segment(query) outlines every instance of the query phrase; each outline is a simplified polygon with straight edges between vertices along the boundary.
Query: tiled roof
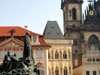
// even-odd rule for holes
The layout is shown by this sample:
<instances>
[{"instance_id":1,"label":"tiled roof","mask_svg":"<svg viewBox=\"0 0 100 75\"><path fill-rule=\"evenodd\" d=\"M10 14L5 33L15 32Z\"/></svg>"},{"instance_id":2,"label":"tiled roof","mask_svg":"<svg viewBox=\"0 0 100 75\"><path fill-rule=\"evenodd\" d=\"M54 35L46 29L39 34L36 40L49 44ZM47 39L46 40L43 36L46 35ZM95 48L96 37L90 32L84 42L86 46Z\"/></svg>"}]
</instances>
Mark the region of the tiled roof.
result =
<instances>
[{"instance_id":1,"label":"tiled roof","mask_svg":"<svg viewBox=\"0 0 100 75\"><path fill-rule=\"evenodd\" d=\"M65 39L64 36L61 31L59 27L57 22L55 21L48 21L43 34L46 39Z\"/></svg>"},{"instance_id":2,"label":"tiled roof","mask_svg":"<svg viewBox=\"0 0 100 75\"><path fill-rule=\"evenodd\" d=\"M17 26L0 26L0 37L5 36L11 36L11 35L10 31L13 30L15 30L15 34L14 32L13 36L25 36L27 30L30 34L31 35L40 35L35 33L34 33L21 27Z\"/></svg>"},{"instance_id":3,"label":"tiled roof","mask_svg":"<svg viewBox=\"0 0 100 75\"><path fill-rule=\"evenodd\" d=\"M49 46L45 41L43 36L39 34L33 32L25 29L21 27L17 26L0 26L0 37L7 36L11 36L11 32L9 31L14 30L15 30L15 34L14 32L13 36L25 36L26 32L28 31L30 34L31 35L35 36L39 36L39 39L40 45L37 46Z\"/></svg>"}]
</instances>

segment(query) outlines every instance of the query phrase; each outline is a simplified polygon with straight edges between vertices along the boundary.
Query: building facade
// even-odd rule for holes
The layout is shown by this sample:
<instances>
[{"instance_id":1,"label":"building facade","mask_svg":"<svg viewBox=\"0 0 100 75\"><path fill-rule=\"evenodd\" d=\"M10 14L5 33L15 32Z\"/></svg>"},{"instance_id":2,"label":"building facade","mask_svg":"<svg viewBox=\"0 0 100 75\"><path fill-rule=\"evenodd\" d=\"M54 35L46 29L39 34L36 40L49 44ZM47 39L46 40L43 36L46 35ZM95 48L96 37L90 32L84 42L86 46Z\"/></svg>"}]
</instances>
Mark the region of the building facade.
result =
<instances>
[{"instance_id":1,"label":"building facade","mask_svg":"<svg viewBox=\"0 0 100 75\"><path fill-rule=\"evenodd\" d=\"M51 44L51 47L48 51L48 63L49 75L73 75L72 64L72 45L73 41L71 40L66 40L63 35L56 21L48 21L46 27L44 31L44 36L46 41L50 46Z\"/></svg>"},{"instance_id":2,"label":"building facade","mask_svg":"<svg viewBox=\"0 0 100 75\"><path fill-rule=\"evenodd\" d=\"M81 64L82 64L82 56L86 51L86 49L87 51L89 47L90 48L92 43L93 43L97 44L94 46L100 46L100 29L99 31L100 27L100 0L95 1L97 0L92 1L94 0L89 0L89 2L88 6L85 11L85 14L82 15L82 6L83 0L62 0L61 7L63 11L64 21L64 35L66 39L72 39L73 41L73 48L72 52L73 56L73 66L76 67Z\"/></svg>"},{"instance_id":3,"label":"building facade","mask_svg":"<svg viewBox=\"0 0 100 75\"><path fill-rule=\"evenodd\" d=\"M37 34L30 31L26 29L19 27L14 27L8 26L10 27L0 27L0 63L2 63L5 56L5 53L6 55L9 50L10 54L10 55L14 56L12 55L16 54L16 58L20 58L23 57L24 43L24 37L27 31L28 33L29 31L30 35L31 41L33 53L33 56L36 62L40 67L40 69L41 69L39 73L41 73L38 75L48 75L48 48L50 48L50 47L45 41L42 35Z\"/></svg>"},{"instance_id":4,"label":"building facade","mask_svg":"<svg viewBox=\"0 0 100 75\"><path fill-rule=\"evenodd\" d=\"M100 50L97 49L99 48L96 48L93 44L90 49L91 50L87 50L85 54L84 53L82 57L83 69L83 75L100 75L100 57L99 59L100 55Z\"/></svg>"}]
</instances>

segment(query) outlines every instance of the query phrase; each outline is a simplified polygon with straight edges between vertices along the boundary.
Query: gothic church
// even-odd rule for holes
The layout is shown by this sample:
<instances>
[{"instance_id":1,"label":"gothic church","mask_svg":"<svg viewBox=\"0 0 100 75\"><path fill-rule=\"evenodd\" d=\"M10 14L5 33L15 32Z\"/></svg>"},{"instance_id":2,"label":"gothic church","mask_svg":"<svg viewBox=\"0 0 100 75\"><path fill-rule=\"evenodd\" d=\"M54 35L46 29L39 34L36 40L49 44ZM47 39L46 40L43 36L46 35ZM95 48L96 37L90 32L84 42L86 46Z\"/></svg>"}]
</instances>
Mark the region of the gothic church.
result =
<instances>
[{"instance_id":1,"label":"gothic church","mask_svg":"<svg viewBox=\"0 0 100 75\"><path fill-rule=\"evenodd\" d=\"M91 46L93 45L95 46L95 50L98 50L96 49L100 50L100 0L89 0L88 2L88 4L89 2L88 7L87 6L84 14L82 14L82 8L83 0L62 0L61 7L62 11L63 9L64 25L64 35L66 39L69 39L73 40L73 52L72 50L73 58L73 67L76 67L82 64L82 56L85 52L86 54L86 50L90 50Z\"/></svg>"}]
</instances>

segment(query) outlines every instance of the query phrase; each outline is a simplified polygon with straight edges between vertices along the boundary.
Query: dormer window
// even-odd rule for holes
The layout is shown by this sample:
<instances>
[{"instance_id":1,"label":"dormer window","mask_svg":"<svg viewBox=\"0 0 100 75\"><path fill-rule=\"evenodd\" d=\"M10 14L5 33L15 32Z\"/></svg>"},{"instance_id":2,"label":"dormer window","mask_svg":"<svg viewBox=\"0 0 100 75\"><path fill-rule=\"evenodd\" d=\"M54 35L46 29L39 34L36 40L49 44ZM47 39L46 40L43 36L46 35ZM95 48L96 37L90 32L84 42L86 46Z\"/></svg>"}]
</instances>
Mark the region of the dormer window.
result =
<instances>
[{"instance_id":1,"label":"dormer window","mask_svg":"<svg viewBox=\"0 0 100 75\"><path fill-rule=\"evenodd\" d=\"M35 36L33 39L33 42L36 42L37 40L37 38Z\"/></svg>"}]
</instances>

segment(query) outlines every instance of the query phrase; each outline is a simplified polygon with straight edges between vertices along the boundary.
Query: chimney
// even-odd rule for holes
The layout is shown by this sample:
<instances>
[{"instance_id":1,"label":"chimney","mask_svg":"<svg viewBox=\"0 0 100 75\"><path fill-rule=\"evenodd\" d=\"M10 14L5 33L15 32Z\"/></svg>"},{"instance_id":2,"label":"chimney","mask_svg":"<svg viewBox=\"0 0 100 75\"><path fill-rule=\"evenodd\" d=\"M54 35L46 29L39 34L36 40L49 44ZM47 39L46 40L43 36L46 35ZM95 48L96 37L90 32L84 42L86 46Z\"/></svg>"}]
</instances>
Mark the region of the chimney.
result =
<instances>
[{"instance_id":1,"label":"chimney","mask_svg":"<svg viewBox=\"0 0 100 75\"><path fill-rule=\"evenodd\" d=\"M26 24L24 27L27 31L28 27Z\"/></svg>"}]
</instances>

